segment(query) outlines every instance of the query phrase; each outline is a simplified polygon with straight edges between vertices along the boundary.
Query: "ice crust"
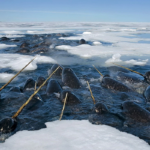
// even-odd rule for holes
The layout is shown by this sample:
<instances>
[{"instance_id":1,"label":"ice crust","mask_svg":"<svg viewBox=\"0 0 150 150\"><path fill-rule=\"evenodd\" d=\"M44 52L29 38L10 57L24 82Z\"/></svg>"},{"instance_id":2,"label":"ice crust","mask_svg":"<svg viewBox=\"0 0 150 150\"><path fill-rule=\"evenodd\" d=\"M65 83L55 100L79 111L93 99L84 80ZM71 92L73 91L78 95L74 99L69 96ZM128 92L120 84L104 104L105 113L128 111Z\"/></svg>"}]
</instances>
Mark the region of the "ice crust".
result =
<instances>
[{"instance_id":1,"label":"ice crust","mask_svg":"<svg viewBox=\"0 0 150 150\"><path fill-rule=\"evenodd\" d=\"M62 33L75 33L76 36L60 37L60 39L69 40L76 40L85 39L88 43L84 45L75 46L63 45L56 46L57 49L61 50L65 50L69 53L80 57L85 60L90 58L93 62L94 65L98 65L98 64L106 66L112 65L112 61L114 62L118 62L118 58L114 59L115 54L120 54L120 63L127 65L143 65L150 64L149 56L150 56L150 43L141 43L138 41L145 41L150 42L150 38L138 37L136 36L145 33L150 35L150 23L107 23L103 22L95 23L94 22L88 23L78 23L74 22L68 23L63 22L59 23L58 22L48 23L2 23L1 21L0 26L1 30L0 31L0 37L5 36L7 37L24 36L24 34L39 34ZM62 60L59 59L58 62L66 65L70 62L72 65L72 59L68 59L69 62L64 61L67 59L62 57ZM89 62L87 61L85 62L81 60L78 59L74 60L74 64L77 62L85 64ZM1 44L0 45L0 49L9 47L7 45ZM54 44L50 48L55 47ZM13 47L16 45L9 45Z\"/></svg>"},{"instance_id":2,"label":"ice crust","mask_svg":"<svg viewBox=\"0 0 150 150\"><path fill-rule=\"evenodd\" d=\"M16 54L0 54L1 59L0 60L0 68L11 68L12 70L19 71L29 62L35 57L33 56L26 55ZM56 61L50 57L37 55L35 60L27 67L24 70L26 71L33 70L37 69L37 64L40 63L56 63Z\"/></svg>"},{"instance_id":3,"label":"ice crust","mask_svg":"<svg viewBox=\"0 0 150 150\"><path fill-rule=\"evenodd\" d=\"M9 81L15 74L4 73L0 73L0 83L5 83Z\"/></svg>"},{"instance_id":4,"label":"ice crust","mask_svg":"<svg viewBox=\"0 0 150 150\"><path fill-rule=\"evenodd\" d=\"M0 149L3 150L15 150L19 149L24 150L32 150L36 149L37 150L50 150L48 149L55 150L84 150L82 149L91 150L101 150L99 149L106 150L142 150L140 149L148 150L150 149L148 144L144 141L130 134L123 132L121 132L118 130L109 126L103 125L93 125L87 121L85 120L80 121L72 120L66 121L68 120L58 121L50 122L46 123L47 128L36 131L20 131L18 132L13 136L6 140L6 142L2 144L0 144Z\"/></svg>"},{"instance_id":5,"label":"ice crust","mask_svg":"<svg viewBox=\"0 0 150 150\"><path fill-rule=\"evenodd\" d=\"M16 45L10 45L4 44L0 44L0 50L3 49L5 49L11 47L16 47Z\"/></svg>"}]
</instances>

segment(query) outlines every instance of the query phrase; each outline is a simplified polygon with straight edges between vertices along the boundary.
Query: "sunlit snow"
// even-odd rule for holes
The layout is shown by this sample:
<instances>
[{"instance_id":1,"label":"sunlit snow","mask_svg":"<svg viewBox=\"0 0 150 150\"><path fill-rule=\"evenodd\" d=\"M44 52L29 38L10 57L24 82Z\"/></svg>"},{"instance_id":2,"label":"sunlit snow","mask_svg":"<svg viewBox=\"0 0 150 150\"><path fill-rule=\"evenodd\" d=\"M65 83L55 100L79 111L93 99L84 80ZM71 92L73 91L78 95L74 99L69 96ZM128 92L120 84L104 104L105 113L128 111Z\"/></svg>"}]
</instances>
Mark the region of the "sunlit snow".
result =
<instances>
[{"instance_id":1,"label":"sunlit snow","mask_svg":"<svg viewBox=\"0 0 150 150\"><path fill-rule=\"evenodd\" d=\"M5 83L9 81L14 75L15 74L2 73L0 73L0 83Z\"/></svg>"},{"instance_id":2,"label":"sunlit snow","mask_svg":"<svg viewBox=\"0 0 150 150\"><path fill-rule=\"evenodd\" d=\"M18 71L22 69L30 60L34 58L34 56L23 55L19 54L0 54L1 59L0 60L0 68L11 68L13 70ZM56 61L50 57L37 55L36 59L26 68L25 67L26 72L28 70L35 70L37 67L37 63L56 63Z\"/></svg>"},{"instance_id":3,"label":"sunlit snow","mask_svg":"<svg viewBox=\"0 0 150 150\"><path fill-rule=\"evenodd\" d=\"M93 125L87 121L83 120L82 121L68 120L62 121L57 121L46 123L47 128L36 131L20 131L18 132L13 136L6 140L6 142L2 144L0 144L0 149L3 150L15 150L19 149L24 150L51 150L84 150L82 149L91 150L101 150L99 149L106 150L139 150L143 149L144 150L148 150L150 149L148 144L144 141L140 139L139 138L127 133L118 131L118 130L109 126L103 125Z\"/></svg>"},{"instance_id":4,"label":"sunlit snow","mask_svg":"<svg viewBox=\"0 0 150 150\"><path fill-rule=\"evenodd\" d=\"M3 49L11 47L16 47L16 45L12 45L0 44L0 50Z\"/></svg>"}]
</instances>

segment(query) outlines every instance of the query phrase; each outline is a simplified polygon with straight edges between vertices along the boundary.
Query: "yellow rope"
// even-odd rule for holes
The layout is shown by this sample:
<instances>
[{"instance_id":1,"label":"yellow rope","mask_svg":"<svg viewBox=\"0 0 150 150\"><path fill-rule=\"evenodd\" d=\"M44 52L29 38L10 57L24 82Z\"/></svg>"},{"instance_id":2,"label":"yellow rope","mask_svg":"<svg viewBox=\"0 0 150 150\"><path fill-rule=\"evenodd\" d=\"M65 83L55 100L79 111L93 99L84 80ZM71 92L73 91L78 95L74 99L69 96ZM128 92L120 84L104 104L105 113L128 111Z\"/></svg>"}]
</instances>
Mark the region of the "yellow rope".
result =
<instances>
[{"instance_id":1,"label":"yellow rope","mask_svg":"<svg viewBox=\"0 0 150 150\"><path fill-rule=\"evenodd\" d=\"M61 121L65 107L66 102L68 94L67 92L65 98L65 99L63 107L59 120Z\"/></svg>"},{"instance_id":2,"label":"yellow rope","mask_svg":"<svg viewBox=\"0 0 150 150\"><path fill-rule=\"evenodd\" d=\"M12 117L12 118L16 118L21 112L26 105L32 100L33 96L37 94L39 91L46 83L52 76L59 68L58 66L55 71L49 76L37 90L32 94L29 98L19 109Z\"/></svg>"},{"instance_id":3,"label":"yellow rope","mask_svg":"<svg viewBox=\"0 0 150 150\"><path fill-rule=\"evenodd\" d=\"M36 57L36 56L25 66L14 76L3 86L0 88L0 91L6 87L13 79L17 76L30 64Z\"/></svg>"},{"instance_id":4,"label":"yellow rope","mask_svg":"<svg viewBox=\"0 0 150 150\"><path fill-rule=\"evenodd\" d=\"M101 76L103 76L101 72L93 65L93 66L98 72Z\"/></svg>"},{"instance_id":5,"label":"yellow rope","mask_svg":"<svg viewBox=\"0 0 150 150\"><path fill-rule=\"evenodd\" d=\"M94 97L92 93L92 91L90 87L88 80L87 82L91 95L91 96L93 100L94 105L96 102Z\"/></svg>"}]
</instances>

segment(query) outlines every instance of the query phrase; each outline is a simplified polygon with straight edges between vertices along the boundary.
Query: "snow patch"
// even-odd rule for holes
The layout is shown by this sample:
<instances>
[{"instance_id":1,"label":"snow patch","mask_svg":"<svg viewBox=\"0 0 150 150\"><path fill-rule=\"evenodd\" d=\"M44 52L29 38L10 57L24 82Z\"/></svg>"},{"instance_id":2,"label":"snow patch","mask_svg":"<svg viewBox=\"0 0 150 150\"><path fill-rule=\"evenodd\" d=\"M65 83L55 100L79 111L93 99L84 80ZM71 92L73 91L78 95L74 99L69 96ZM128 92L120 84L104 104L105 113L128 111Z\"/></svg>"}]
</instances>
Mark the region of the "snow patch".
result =
<instances>
[{"instance_id":1,"label":"snow patch","mask_svg":"<svg viewBox=\"0 0 150 150\"><path fill-rule=\"evenodd\" d=\"M112 63L120 63L118 64L122 63L121 64L136 65L143 66L147 64L148 60L149 59L142 60L140 59L136 60L132 59L130 60L124 61L120 59L121 55L119 54L115 54L112 56L113 57L104 62L108 65L115 65Z\"/></svg>"},{"instance_id":2,"label":"snow patch","mask_svg":"<svg viewBox=\"0 0 150 150\"><path fill-rule=\"evenodd\" d=\"M94 40L93 45L101 45L103 43L96 41L95 42Z\"/></svg>"},{"instance_id":3,"label":"snow patch","mask_svg":"<svg viewBox=\"0 0 150 150\"><path fill-rule=\"evenodd\" d=\"M5 83L9 81L15 74L1 73L0 74L0 83ZM15 79L13 81L17 79L15 77Z\"/></svg>"},{"instance_id":4,"label":"snow patch","mask_svg":"<svg viewBox=\"0 0 150 150\"><path fill-rule=\"evenodd\" d=\"M10 34L20 34L24 33L20 31L10 30L8 31L4 31L1 33Z\"/></svg>"},{"instance_id":5,"label":"snow patch","mask_svg":"<svg viewBox=\"0 0 150 150\"><path fill-rule=\"evenodd\" d=\"M83 32L83 34L87 34L85 35L90 34L91 34L91 32Z\"/></svg>"},{"instance_id":6,"label":"snow patch","mask_svg":"<svg viewBox=\"0 0 150 150\"><path fill-rule=\"evenodd\" d=\"M11 68L12 70L19 71L29 62L35 57L33 56L26 55L16 54L0 54L1 59L0 60L0 68ZM35 60L24 69L25 71L29 71L37 69L37 64L40 63L56 63L56 61L50 57L44 56L42 56L38 55Z\"/></svg>"},{"instance_id":7,"label":"snow patch","mask_svg":"<svg viewBox=\"0 0 150 150\"><path fill-rule=\"evenodd\" d=\"M105 63L107 64L112 63L119 62L119 63L123 61L120 59L121 55L119 54L115 54L111 57L113 58L108 59Z\"/></svg>"},{"instance_id":8,"label":"snow patch","mask_svg":"<svg viewBox=\"0 0 150 150\"><path fill-rule=\"evenodd\" d=\"M6 140L6 142L2 144L0 144L0 149L3 150L14 150L18 149L25 150L29 149L46 150L52 149L53 150L57 149L58 150L81 150L85 149L90 150L92 149L97 150L101 149L106 150L142 150L140 149L148 150L150 149L149 145L144 141L130 134L124 132L120 132L120 131L112 127L104 125L93 125L87 121L86 120L78 121L72 120L66 121L68 120L61 120L63 121L58 121L50 122L46 123L47 128L36 131L20 131Z\"/></svg>"},{"instance_id":9,"label":"snow patch","mask_svg":"<svg viewBox=\"0 0 150 150\"><path fill-rule=\"evenodd\" d=\"M144 60L139 60L141 59L137 60L132 59L128 61L125 61L125 63L133 65L137 65L142 66L146 65L148 61L148 59Z\"/></svg>"},{"instance_id":10,"label":"snow patch","mask_svg":"<svg viewBox=\"0 0 150 150\"><path fill-rule=\"evenodd\" d=\"M17 47L17 45L10 45L4 44L0 44L0 49L5 49L11 47Z\"/></svg>"}]
</instances>

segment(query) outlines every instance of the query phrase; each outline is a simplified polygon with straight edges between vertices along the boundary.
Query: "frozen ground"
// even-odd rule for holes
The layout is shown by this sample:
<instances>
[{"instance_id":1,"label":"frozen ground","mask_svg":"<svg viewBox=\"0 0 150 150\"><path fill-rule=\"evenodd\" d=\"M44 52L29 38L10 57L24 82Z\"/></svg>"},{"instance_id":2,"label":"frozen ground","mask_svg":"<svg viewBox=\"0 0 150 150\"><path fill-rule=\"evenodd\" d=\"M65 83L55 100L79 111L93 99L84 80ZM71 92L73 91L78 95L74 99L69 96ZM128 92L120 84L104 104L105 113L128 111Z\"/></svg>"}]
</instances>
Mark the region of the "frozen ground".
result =
<instances>
[{"instance_id":1,"label":"frozen ground","mask_svg":"<svg viewBox=\"0 0 150 150\"><path fill-rule=\"evenodd\" d=\"M84 150L82 149L91 150L101 150L99 149L106 150L141 150L141 149L145 150L149 150L150 148L148 144L142 140L137 137L133 136L133 135L118 131L117 129L104 125L93 125L87 121L84 120L80 121L76 121L72 120L66 121L62 120L64 121L57 121L46 123L47 128L36 131L21 131L17 133L13 136L6 140L5 144L0 144L0 149L3 150L37 150L50 150L48 149L55 150Z\"/></svg>"}]
</instances>

